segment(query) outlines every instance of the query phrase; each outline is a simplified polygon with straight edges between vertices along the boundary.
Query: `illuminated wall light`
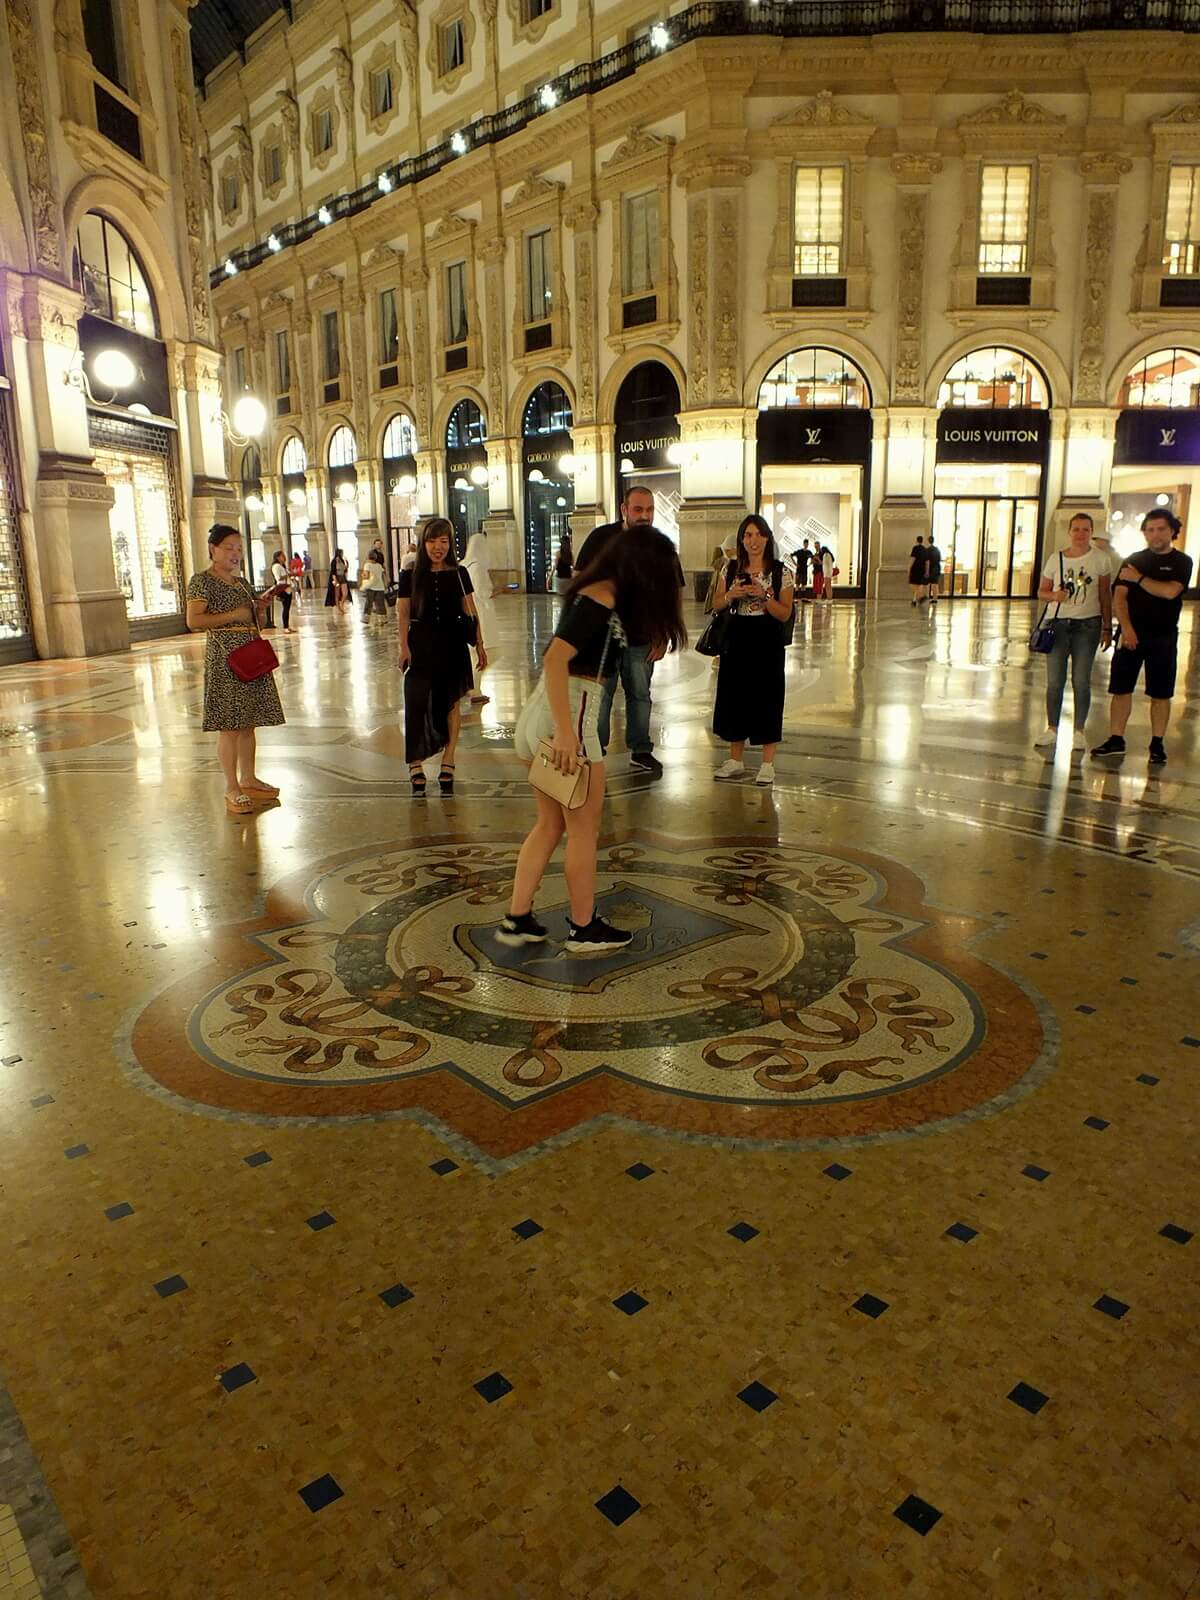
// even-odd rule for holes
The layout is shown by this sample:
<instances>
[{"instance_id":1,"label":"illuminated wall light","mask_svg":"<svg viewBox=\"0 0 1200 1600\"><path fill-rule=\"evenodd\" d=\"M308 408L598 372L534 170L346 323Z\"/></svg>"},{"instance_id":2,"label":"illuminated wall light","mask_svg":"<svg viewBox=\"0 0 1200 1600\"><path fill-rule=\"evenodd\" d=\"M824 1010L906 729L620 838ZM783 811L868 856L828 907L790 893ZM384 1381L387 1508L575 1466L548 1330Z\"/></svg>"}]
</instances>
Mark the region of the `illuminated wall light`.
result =
<instances>
[{"instance_id":1,"label":"illuminated wall light","mask_svg":"<svg viewBox=\"0 0 1200 1600\"><path fill-rule=\"evenodd\" d=\"M380 192L384 194L390 193L393 188L393 183L391 177L385 172L380 174L377 181L377 185Z\"/></svg>"},{"instance_id":2,"label":"illuminated wall light","mask_svg":"<svg viewBox=\"0 0 1200 1600\"><path fill-rule=\"evenodd\" d=\"M149 407L141 402L134 402L129 405L128 409L131 414L148 417L152 415Z\"/></svg>"},{"instance_id":3,"label":"illuminated wall light","mask_svg":"<svg viewBox=\"0 0 1200 1600\"><path fill-rule=\"evenodd\" d=\"M673 466L677 467L683 464L684 454L681 444L675 443L668 447L666 454L667 461Z\"/></svg>"},{"instance_id":4,"label":"illuminated wall light","mask_svg":"<svg viewBox=\"0 0 1200 1600\"><path fill-rule=\"evenodd\" d=\"M662 24L656 24L651 30L649 36L650 44L655 50L660 52L665 50L671 45L671 37L667 28Z\"/></svg>"},{"instance_id":5,"label":"illuminated wall light","mask_svg":"<svg viewBox=\"0 0 1200 1600\"><path fill-rule=\"evenodd\" d=\"M396 486L398 491L403 494L410 495L415 493L417 488L417 478L409 473L399 478Z\"/></svg>"},{"instance_id":6,"label":"illuminated wall light","mask_svg":"<svg viewBox=\"0 0 1200 1600\"><path fill-rule=\"evenodd\" d=\"M98 353L94 359L92 368L95 379L103 386L115 390L127 388L136 381L137 370L130 358L122 351L115 349L107 349Z\"/></svg>"},{"instance_id":7,"label":"illuminated wall light","mask_svg":"<svg viewBox=\"0 0 1200 1600\"><path fill-rule=\"evenodd\" d=\"M356 497L357 491L357 487L356 483L344 482L338 487L338 496L340 500L347 503L353 501Z\"/></svg>"},{"instance_id":8,"label":"illuminated wall light","mask_svg":"<svg viewBox=\"0 0 1200 1600\"><path fill-rule=\"evenodd\" d=\"M460 156L466 153L468 149L468 142L464 133L460 131L456 131L452 136L450 142L451 149L454 154Z\"/></svg>"},{"instance_id":9,"label":"illuminated wall light","mask_svg":"<svg viewBox=\"0 0 1200 1600\"><path fill-rule=\"evenodd\" d=\"M270 251L277 254L282 248L281 242L275 233L271 233L267 240L267 246Z\"/></svg>"},{"instance_id":10,"label":"illuminated wall light","mask_svg":"<svg viewBox=\"0 0 1200 1600\"><path fill-rule=\"evenodd\" d=\"M1155 498L1155 504L1161 507L1170 505L1170 496L1164 493L1158 493Z\"/></svg>"},{"instance_id":11,"label":"illuminated wall light","mask_svg":"<svg viewBox=\"0 0 1200 1600\"><path fill-rule=\"evenodd\" d=\"M250 493L245 496L244 501L245 510L253 512L262 511L264 503L262 497L256 493Z\"/></svg>"},{"instance_id":12,"label":"illuminated wall light","mask_svg":"<svg viewBox=\"0 0 1200 1600\"><path fill-rule=\"evenodd\" d=\"M232 415L233 426L237 433L244 437L259 437L264 430L267 422L267 412L262 402L252 395L244 395L234 405Z\"/></svg>"},{"instance_id":13,"label":"illuminated wall light","mask_svg":"<svg viewBox=\"0 0 1200 1600\"><path fill-rule=\"evenodd\" d=\"M329 225L332 221L332 215L327 206L323 205L318 209L317 218L321 225Z\"/></svg>"},{"instance_id":14,"label":"illuminated wall light","mask_svg":"<svg viewBox=\"0 0 1200 1600\"><path fill-rule=\"evenodd\" d=\"M227 257L224 263L224 271L227 277L233 277L238 273L239 269L236 263L231 257Z\"/></svg>"},{"instance_id":15,"label":"illuminated wall light","mask_svg":"<svg viewBox=\"0 0 1200 1600\"><path fill-rule=\"evenodd\" d=\"M635 464L631 458L626 457L621 459L619 466L619 470L622 475L629 475L635 472L636 468Z\"/></svg>"},{"instance_id":16,"label":"illuminated wall light","mask_svg":"<svg viewBox=\"0 0 1200 1600\"><path fill-rule=\"evenodd\" d=\"M470 475L471 482L477 487L481 487L486 485L488 481L488 472L486 467L481 464L477 464L471 468Z\"/></svg>"},{"instance_id":17,"label":"illuminated wall light","mask_svg":"<svg viewBox=\"0 0 1200 1600\"><path fill-rule=\"evenodd\" d=\"M295 486L288 492L288 503L294 507L303 507L306 502L306 496L305 491Z\"/></svg>"},{"instance_id":18,"label":"illuminated wall light","mask_svg":"<svg viewBox=\"0 0 1200 1600\"><path fill-rule=\"evenodd\" d=\"M559 460L557 464L560 474L566 477L574 476L577 464L575 456L570 453L565 453Z\"/></svg>"},{"instance_id":19,"label":"illuminated wall light","mask_svg":"<svg viewBox=\"0 0 1200 1600\"><path fill-rule=\"evenodd\" d=\"M551 84L545 84L539 92L539 102L543 109L548 110L552 109L558 104L558 94Z\"/></svg>"},{"instance_id":20,"label":"illuminated wall light","mask_svg":"<svg viewBox=\"0 0 1200 1600\"><path fill-rule=\"evenodd\" d=\"M471 485L465 477L459 476L453 482L452 488L456 491L468 491Z\"/></svg>"}]
</instances>

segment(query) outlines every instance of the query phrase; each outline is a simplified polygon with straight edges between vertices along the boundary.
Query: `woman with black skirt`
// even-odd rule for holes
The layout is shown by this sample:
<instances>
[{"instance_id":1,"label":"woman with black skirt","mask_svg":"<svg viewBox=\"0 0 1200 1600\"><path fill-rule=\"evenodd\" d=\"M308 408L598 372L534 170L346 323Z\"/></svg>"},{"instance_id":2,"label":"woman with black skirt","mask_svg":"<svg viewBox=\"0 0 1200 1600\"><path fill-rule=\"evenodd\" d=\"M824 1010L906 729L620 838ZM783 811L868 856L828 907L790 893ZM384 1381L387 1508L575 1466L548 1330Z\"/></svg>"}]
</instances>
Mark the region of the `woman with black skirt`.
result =
<instances>
[{"instance_id":1,"label":"woman with black skirt","mask_svg":"<svg viewBox=\"0 0 1200 1600\"><path fill-rule=\"evenodd\" d=\"M474 688L468 648L474 643L479 671L486 669L487 657L479 632L471 579L456 561L451 523L436 516L425 523L413 568L398 575L396 611L400 670L404 673L405 729L406 754L414 796L426 794L425 760L444 751L438 782L443 795L454 790L454 758L460 727L460 700Z\"/></svg>"},{"instance_id":2,"label":"woman with black skirt","mask_svg":"<svg viewBox=\"0 0 1200 1600\"><path fill-rule=\"evenodd\" d=\"M777 559L772 532L763 518L750 514L738 528L736 556L719 579L713 601L713 612L731 612L721 647L713 728L717 738L730 745L730 758L713 774L717 781L737 780L745 775L743 756L746 743L762 745L763 761L755 781L761 787L774 782L774 759L782 734L785 664L785 629L794 606L794 580L789 567Z\"/></svg>"}]
</instances>

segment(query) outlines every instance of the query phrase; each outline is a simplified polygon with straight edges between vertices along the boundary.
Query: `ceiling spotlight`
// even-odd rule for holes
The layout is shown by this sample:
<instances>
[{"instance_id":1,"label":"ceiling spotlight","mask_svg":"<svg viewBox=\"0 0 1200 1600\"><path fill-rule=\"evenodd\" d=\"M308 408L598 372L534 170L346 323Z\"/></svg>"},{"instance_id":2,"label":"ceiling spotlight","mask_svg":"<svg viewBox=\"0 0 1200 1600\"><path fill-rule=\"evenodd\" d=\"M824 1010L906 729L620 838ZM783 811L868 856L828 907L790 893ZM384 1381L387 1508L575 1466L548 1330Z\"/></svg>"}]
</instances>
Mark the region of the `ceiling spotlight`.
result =
<instances>
[{"instance_id":1,"label":"ceiling spotlight","mask_svg":"<svg viewBox=\"0 0 1200 1600\"><path fill-rule=\"evenodd\" d=\"M1168 506L1170 502L1170 498L1168 494L1160 493L1155 498L1155 504L1158 506Z\"/></svg>"},{"instance_id":2,"label":"ceiling spotlight","mask_svg":"<svg viewBox=\"0 0 1200 1600\"><path fill-rule=\"evenodd\" d=\"M231 257L227 257L224 263L224 271L227 277L231 277L237 274L239 269L236 263Z\"/></svg>"},{"instance_id":3,"label":"ceiling spotlight","mask_svg":"<svg viewBox=\"0 0 1200 1600\"><path fill-rule=\"evenodd\" d=\"M357 490L357 483L348 481L340 484L338 488L338 496L340 500L347 503L352 501L356 498Z\"/></svg>"},{"instance_id":4,"label":"ceiling spotlight","mask_svg":"<svg viewBox=\"0 0 1200 1600\"><path fill-rule=\"evenodd\" d=\"M468 142L464 133L460 131L456 131L452 136L450 140L451 151L456 155L460 156L466 153L468 148Z\"/></svg>"},{"instance_id":5,"label":"ceiling spotlight","mask_svg":"<svg viewBox=\"0 0 1200 1600\"><path fill-rule=\"evenodd\" d=\"M267 247L273 253L278 253L282 248L281 242L276 234L273 231L269 236L267 242Z\"/></svg>"},{"instance_id":6,"label":"ceiling spotlight","mask_svg":"<svg viewBox=\"0 0 1200 1600\"><path fill-rule=\"evenodd\" d=\"M666 50L672 41L669 31L663 24L659 23L652 28L649 35L650 44L655 50L660 52Z\"/></svg>"},{"instance_id":7,"label":"ceiling spotlight","mask_svg":"<svg viewBox=\"0 0 1200 1600\"><path fill-rule=\"evenodd\" d=\"M244 395L234 405L232 415L233 426L238 434L245 437L257 437L261 435L267 423L267 412L262 402L252 395Z\"/></svg>"},{"instance_id":8,"label":"ceiling spotlight","mask_svg":"<svg viewBox=\"0 0 1200 1600\"><path fill-rule=\"evenodd\" d=\"M128 355L121 350L110 348L98 353L94 359L92 367L94 377L102 386L115 391L130 387L136 380L137 370Z\"/></svg>"},{"instance_id":9,"label":"ceiling spotlight","mask_svg":"<svg viewBox=\"0 0 1200 1600\"><path fill-rule=\"evenodd\" d=\"M390 193L393 188L393 182L387 171L379 174L377 185L380 192L384 194Z\"/></svg>"},{"instance_id":10,"label":"ceiling spotlight","mask_svg":"<svg viewBox=\"0 0 1200 1600\"><path fill-rule=\"evenodd\" d=\"M540 105L546 110L552 109L558 104L558 94L551 84L546 84L541 89L538 96Z\"/></svg>"},{"instance_id":11,"label":"ceiling spotlight","mask_svg":"<svg viewBox=\"0 0 1200 1600\"><path fill-rule=\"evenodd\" d=\"M323 205L318 208L317 216L318 222L322 225L327 225L331 223L332 219L332 215L327 206Z\"/></svg>"},{"instance_id":12,"label":"ceiling spotlight","mask_svg":"<svg viewBox=\"0 0 1200 1600\"><path fill-rule=\"evenodd\" d=\"M264 503L262 497L256 493L248 493L244 499L245 510L253 512L262 511Z\"/></svg>"},{"instance_id":13,"label":"ceiling spotlight","mask_svg":"<svg viewBox=\"0 0 1200 1600\"><path fill-rule=\"evenodd\" d=\"M298 487L293 487L288 494L288 501L291 506L296 507L303 507L306 502L306 495L304 490Z\"/></svg>"}]
</instances>

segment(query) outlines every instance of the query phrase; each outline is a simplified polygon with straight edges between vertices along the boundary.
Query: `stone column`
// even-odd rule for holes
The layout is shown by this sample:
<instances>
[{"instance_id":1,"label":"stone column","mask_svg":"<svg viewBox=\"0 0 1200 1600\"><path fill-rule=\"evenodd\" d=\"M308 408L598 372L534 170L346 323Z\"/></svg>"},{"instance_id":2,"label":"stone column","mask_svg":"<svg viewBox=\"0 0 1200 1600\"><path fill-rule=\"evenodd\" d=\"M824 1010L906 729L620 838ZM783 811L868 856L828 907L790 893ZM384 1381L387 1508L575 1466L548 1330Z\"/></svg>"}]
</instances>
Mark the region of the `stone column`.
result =
<instances>
[{"instance_id":1,"label":"stone column","mask_svg":"<svg viewBox=\"0 0 1200 1600\"><path fill-rule=\"evenodd\" d=\"M520 501L522 462L522 440L510 437L488 438L489 510L484 521L484 529L489 541L489 567L497 576L497 582L524 581L524 562L521 531L516 508Z\"/></svg>"},{"instance_id":2,"label":"stone column","mask_svg":"<svg viewBox=\"0 0 1200 1600\"><path fill-rule=\"evenodd\" d=\"M332 550L331 542L332 526L326 530L325 474L322 468L309 465L305 475L306 491L308 500L309 524L307 535L308 547L312 562L314 585L323 588L328 574Z\"/></svg>"},{"instance_id":3,"label":"stone column","mask_svg":"<svg viewBox=\"0 0 1200 1600\"><path fill-rule=\"evenodd\" d=\"M577 423L572 432L572 451L576 463L574 478L575 504L570 521L576 551L590 530L607 519L604 507L605 458L613 453L615 434L614 427Z\"/></svg>"}]
</instances>

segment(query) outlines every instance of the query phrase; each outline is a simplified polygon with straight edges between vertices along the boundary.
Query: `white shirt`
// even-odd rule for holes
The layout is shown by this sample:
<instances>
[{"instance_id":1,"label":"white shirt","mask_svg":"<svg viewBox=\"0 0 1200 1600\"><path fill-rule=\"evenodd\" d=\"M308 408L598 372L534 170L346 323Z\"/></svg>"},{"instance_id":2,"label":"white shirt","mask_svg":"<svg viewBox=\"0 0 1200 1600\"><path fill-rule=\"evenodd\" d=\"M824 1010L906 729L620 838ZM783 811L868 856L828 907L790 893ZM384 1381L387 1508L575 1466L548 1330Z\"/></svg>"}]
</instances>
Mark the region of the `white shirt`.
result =
<instances>
[{"instance_id":1,"label":"white shirt","mask_svg":"<svg viewBox=\"0 0 1200 1600\"><path fill-rule=\"evenodd\" d=\"M386 578L384 566L372 559L368 559L363 564L360 579L360 589L367 591L380 590L386 588Z\"/></svg>"},{"instance_id":2,"label":"white shirt","mask_svg":"<svg viewBox=\"0 0 1200 1600\"><path fill-rule=\"evenodd\" d=\"M1050 621L1057 615L1070 620L1082 620L1101 616L1099 578L1112 578L1111 554L1095 546L1090 546L1083 556L1073 556L1069 549L1050 555L1044 566L1042 576L1050 581L1054 590L1064 586L1070 593L1057 612L1051 610ZM1060 554L1062 563L1062 577L1060 583Z\"/></svg>"},{"instance_id":3,"label":"white shirt","mask_svg":"<svg viewBox=\"0 0 1200 1600\"><path fill-rule=\"evenodd\" d=\"M826 551L822 558L822 570L825 578L831 578L833 574L834 564L834 560L832 552Z\"/></svg>"},{"instance_id":4,"label":"white shirt","mask_svg":"<svg viewBox=\"0 0 1200 1600\"><path fill-rule=\"evenodd\" d=\"M745 581L756 584L762 589L762 599L750 598L734 601L736 614L741 617L753 617L769 615L765 610L766 601L774 598L772 574L768 571L757 575L749 575ZM791 593L794 589L794 576L788 563L783 561L780 594L780 601L788 601ZM735 573L734 581L738 581Z\"/></svg>"},{"instance_id":5,"label":"white shirt","mask_svg":"<svg viewBox=\"0 0 1200 1600\"><path fill-rule=\"evenodd\" d=\"M282 564L278 562L274 562L271 569L272 575L276 583L284 583L288 581L288 575L287 568Z\"/></svg>"}]
</instances>

